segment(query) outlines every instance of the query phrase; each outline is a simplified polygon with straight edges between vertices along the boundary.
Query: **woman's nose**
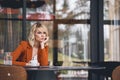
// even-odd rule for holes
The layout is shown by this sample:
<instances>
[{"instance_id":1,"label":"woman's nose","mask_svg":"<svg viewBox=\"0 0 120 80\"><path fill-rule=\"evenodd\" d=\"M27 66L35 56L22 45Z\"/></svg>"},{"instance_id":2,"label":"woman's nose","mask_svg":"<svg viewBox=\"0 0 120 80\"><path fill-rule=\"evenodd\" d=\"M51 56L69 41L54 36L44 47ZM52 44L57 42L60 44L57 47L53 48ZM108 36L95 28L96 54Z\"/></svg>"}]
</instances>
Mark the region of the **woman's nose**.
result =
<instances>
[{"instance_id":1,"label":"woman's nose","mask_svg":"<svg viewBox=\"0 0 120 80\"><path fill-rule=\"evenodd\" d=\"M42 33L41 36L44 37L45 35L46 34Z\"/></svg>"}]
</instances>

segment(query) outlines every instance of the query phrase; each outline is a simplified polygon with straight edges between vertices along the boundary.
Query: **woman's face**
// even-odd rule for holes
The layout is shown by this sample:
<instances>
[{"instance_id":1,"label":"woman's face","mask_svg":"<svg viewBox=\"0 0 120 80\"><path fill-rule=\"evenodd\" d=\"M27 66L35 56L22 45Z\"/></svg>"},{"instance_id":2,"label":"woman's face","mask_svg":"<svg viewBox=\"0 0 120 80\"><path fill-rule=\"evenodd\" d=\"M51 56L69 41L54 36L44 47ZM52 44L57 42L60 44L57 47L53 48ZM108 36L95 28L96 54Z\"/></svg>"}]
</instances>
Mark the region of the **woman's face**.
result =
<instances>
[{"instance_id":1,"label":"woman's face","mask_svg":"<svg viewBox=\"0 0 120 80\"><path fill-rule=\"evenodd\" d=\"M41 27L42 28L37 28L35 32L35 40L41 42L45 40L47 36L46 33L45 29Z\"/></svg>"}]
</instances>

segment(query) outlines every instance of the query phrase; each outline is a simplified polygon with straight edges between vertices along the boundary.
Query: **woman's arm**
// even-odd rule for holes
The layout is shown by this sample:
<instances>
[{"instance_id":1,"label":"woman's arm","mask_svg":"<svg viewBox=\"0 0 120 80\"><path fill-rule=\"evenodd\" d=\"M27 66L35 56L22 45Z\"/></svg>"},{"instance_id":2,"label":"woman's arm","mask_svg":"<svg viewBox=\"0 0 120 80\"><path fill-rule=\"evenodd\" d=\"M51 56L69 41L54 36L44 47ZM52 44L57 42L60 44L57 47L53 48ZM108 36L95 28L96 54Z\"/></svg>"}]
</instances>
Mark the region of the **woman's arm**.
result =
<instances>
[{"instance_id":1,"label":"woman's arm","mask_svg":"<svg viewBox=\"0 0 120 80\"><path fill-rule=\"evenodd\" d=\"M18 61L17 60L21 54L24 50L24 45L25 47L24 43L25 45L25 41L22 41L19 45L12 53L12 64L15 65L25 66L26 64L26 62Z\"/></svg>"},{"instance_id":2,"label":"woman's arm","mask_svg":"<svg viewBox=\"0 0 120 80\"><path fill-rule=\"evenodd\" d=\"M48 46L44 46L46 47L42 49L39 49L38 62L39 60L40 66L48 66Z\"/></svg>"}]
</instances>

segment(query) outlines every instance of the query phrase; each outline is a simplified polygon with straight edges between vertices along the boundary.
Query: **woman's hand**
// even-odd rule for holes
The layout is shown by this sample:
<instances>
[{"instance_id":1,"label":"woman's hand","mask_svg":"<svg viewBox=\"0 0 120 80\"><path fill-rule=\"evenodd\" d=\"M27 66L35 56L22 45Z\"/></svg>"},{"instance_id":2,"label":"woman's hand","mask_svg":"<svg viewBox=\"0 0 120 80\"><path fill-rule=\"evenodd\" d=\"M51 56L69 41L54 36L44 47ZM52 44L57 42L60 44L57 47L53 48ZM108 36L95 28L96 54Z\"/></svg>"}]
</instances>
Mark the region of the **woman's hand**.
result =
<instances>
[{"instance_id":1,"label":"woman's hand","mask_svg":"<svg viewBox=\"0 0 120 80\"><path fill-rule=\"evenodd\" d=\"M41 47L41 49L43 49L45 45L45 44L49 39L49 37L46 37L46 39L40 43Z\"/></svg>"},{"instance_id":2,"label":"woman's hand","mask_svg":"<svg viewBox=\"0 0 120 80\"><path fill-rule=\"evenodd\" d=\"M39 66L39 63L33 62L35 61L31 61L27 63L26 62L26 66Z\"/></svg>"},{"instance_id":3,"label":"woman's hand","mask_svg":"<svg viewBox=\"0 0 120 80\"><path fill-rule=\"evenodd\" d=\"M30 63L26 63L26 66L30 66Z\"/></svg>"},{"instance_id":4,"label":"woman's hand","mask_svg":"<svg viewBox=\"0 0 120 80\"><path fill-rule=\"evenodd\" d=\"M46 37L44 41L41 43L46 43L49 39L49 37Z\"/></svg>"}]
</instances>

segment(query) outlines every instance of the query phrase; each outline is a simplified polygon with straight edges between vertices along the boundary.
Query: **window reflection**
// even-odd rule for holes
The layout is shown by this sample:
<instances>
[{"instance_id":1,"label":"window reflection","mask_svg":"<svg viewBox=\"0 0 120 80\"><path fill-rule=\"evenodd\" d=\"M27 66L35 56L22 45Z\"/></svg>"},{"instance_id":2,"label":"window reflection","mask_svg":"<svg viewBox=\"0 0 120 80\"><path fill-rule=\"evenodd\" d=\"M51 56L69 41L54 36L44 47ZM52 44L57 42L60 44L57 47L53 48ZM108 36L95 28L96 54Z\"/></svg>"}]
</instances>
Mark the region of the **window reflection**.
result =
<instances>
[{"instance_id":1,"label":"window reflection","mask_svg":"<svg viewBox=\"0 0 120 80\"><path fill-rule=\"evenodd\" d=\"M120 24L119 22L120 18L120 14L119 16L120 12L120 4L119 6L120 1L118 0L104 0L104 20L107 24L104 25L104 51L105 57L103 58L107 61L120 61L120 57L119 59L120 53L120 49L119 51L120 45L120 36L119 38L120 34Z\"/></svg>"},{"instance_id":2,"label":"window reflection","mask_svg":"<svg viewBox=\"0 0 120 80\"><path fill-rule=\"evenodd\" d=\"M39 20L49 20L54 19L53 8L53 1L51 0L47 1L41 0L29 1L27 0L26 3L26 7L25 5L26 13L25 11L26 15L26 19ZM7 0L7 2L3 0L2 2L1 0L0 7L0 18L12 18L19 19L23 19L23 13L22 15L23 11L23 1L20 0L14 1L11 3L11 1Z\"/></svg>"},{"instance_id":3,"label":"window reflection","mask_svg":"<svg viewBox=\"0 0 120 80\"><path fill-rule=\"evenodd\" d=\"M58 27L58 49L59 47L58 54L58 60L61 61L69 61L67 62L76 61L89 61L90 49L90 27L89 25L79 24L59 24ZM66 65L62 64L65 66L69 66L71 64L69 63L65 64Z\"/></svg>"},{"instance_id":4,"label":"window reflection","mask_svg":"<svg viewBox=\"0 0 120 80\"><path fill-rule=\"evenodd\" d=\"M4 8L0 7L0 18L20 18L18 17L22 15L21 8L19 9L6 8Z\"/></svg>"},{"instance_id":5,"label":"window reflection","mask_svg":"<svg viewBox=\"0 0 120 80\"><path fill-rule=\"evenodd\" d=\"M104 46L105 60L108 61L112 61L110 60L115 61L120 61L119 55L120 57L120 51L119 50L120 46L119 41L120 43L120 36L119 38L120 34L120 26L116 25L117 26L113 25L105 25L104 28Z\"/></svg>"},{"instance_id":6,"label":"window reflection","mask_svg":"<svg viewBox=\"0 0 120 80\"><path fill-rule=\"evenodd\" d=\"M119 20L120 18L120 14L119 16L120 10L120 4L119 6L120 2L119 0L104 0L104 20Z\"/></svg>"},{"instance_id":7,"label":"window reflection","mask_svg":"<svg viewBox=\"0 0 120 80\"><path fill-rule=\"evenodd\" d=\"M90 17L90 0L70 0L72 1L66 0L56 0L56 18L59 19L89 19Z\"/></svg>"},{"instance_id":8,"label":"window reflection","mask_svg":"<svg viewBox=\"0 0 120 80\"><path fill-rule=\"evenodd\" d=\"M54 19L53 6L53 1L51 0L50 1L46 1L46 4L43 5L39 7L33 8L35 7L30 7L26 9L26 15L27 13L26 17L27 19L38 20L50 20Z\"/></svg>"},{"instance_id":9,"label":"window reflection","mask_svg":"<svg viewBox=\"0 0 120 80\"><path fill-rule=\"evenodd\" d=\"M5 51L10 52L14 50L18 45L19 41L21 41L22 37L22 29L21 24L22 26L21 21L15 21L7 20L9 21L4 20L0 22L0 50L3 49Z\"/></svg>"}]
</instances>

